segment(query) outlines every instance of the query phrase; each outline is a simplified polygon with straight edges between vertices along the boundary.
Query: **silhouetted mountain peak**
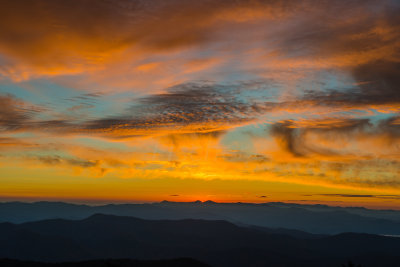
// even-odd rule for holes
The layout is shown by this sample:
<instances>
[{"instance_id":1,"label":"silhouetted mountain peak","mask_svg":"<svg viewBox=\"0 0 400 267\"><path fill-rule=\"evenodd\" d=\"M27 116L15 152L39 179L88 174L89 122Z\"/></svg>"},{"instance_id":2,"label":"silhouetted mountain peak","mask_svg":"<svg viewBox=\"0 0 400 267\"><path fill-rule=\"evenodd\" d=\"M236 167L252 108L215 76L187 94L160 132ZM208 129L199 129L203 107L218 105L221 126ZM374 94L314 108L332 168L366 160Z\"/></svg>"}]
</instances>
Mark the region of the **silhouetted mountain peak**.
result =
<instances>
[{"instance_id":1,"label":"silhouetted mountain peak","mask_svg":"<svg viewBox=\"0 0 400 267\"><path fill-rule=\"evenodd\" d=\"M94 214L101 214L105 216L117 215L152 220L179 220L189 218L211 220L225 220L238 225L251 225L275 229L279 228L294 229L315 234L335 234L345 232L361 232L375 234L400 235L400 211L386 211L367 209L349 208L320 205L307 205L276 202L264 203L217 203L210 200L203 202L199 201L193 202L173 202L165 200L161 202L137 204L113 204L93 206L72 204L60 202L40 202L30 203L18 202L0 203L0 222L22 223L32 221L55 219L81 220L89 217Z\"/></svg>"}]
</instances>

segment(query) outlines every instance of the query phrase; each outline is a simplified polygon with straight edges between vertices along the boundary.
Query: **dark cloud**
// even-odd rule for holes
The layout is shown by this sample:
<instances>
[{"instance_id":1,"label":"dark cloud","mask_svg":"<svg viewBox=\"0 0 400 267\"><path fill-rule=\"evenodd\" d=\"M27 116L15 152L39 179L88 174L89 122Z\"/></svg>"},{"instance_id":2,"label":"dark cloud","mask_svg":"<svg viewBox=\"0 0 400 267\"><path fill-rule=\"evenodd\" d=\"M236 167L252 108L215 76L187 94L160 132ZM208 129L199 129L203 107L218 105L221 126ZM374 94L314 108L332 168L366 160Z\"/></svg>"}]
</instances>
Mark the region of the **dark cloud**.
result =
<instances>
[{"instance_id":1,"label":"dark cloud","mask_svg":"<svg viewBox=\"0 0 400 267\"><path fill-rule=\"evenodd\" d=\"M0 95L0 130L6 131L17 130L24 126L22 125L32 119L44 109L27 103L13 96L8 94L9 95Z\"/></svg>"},{"instance_id":2,"label":"dark cloud","mask_svg":"<svg viewBox=\"0 0 400 267\"><path fill-rule=\"evenodd\" d=\"M152 95L136 100L129 109L125 111L122 115L94 120L85 117L66 119L43 120L39 117L41 110L27 104L11 96L1 96L0 101L3 105L0 109L0 123L5 131L29 130L40 131L44 130L55 133L99 134L112 137L129 137L147 135L151 135L164 130L168 131L172 130L177 133L191 135L207 135L211 137L219 137L230 127L248 122L267 110L269 107L254 97L243 97L240 93L250 84L229 85L231 86L200 82L194 83L181 84L168 89L166 93ZM74 106L69 111L90 107L88 101L96 96L83 96L77 99L84 101L82 105Z\"/></svg>"},{"instance_id":3,"label":"dark cloud","mask_svg":"<svg viewBox=\"0 0 400 267\"><path fill-rule=\"evenodd\" d=\"M8 94L6 95L0 95L0 132L36 131L41 131L58 132L69 133L75 128L79 128L79 125L74 125L74 121L60 120L43 120L42 115L47 113L48 109L42 106L40 107L15 97L12 95Z\"/></svg>"},{"instance_id":4,"label":"dark cloud","mask_svg":"<svg viewBox=\"0 0 400 267\"><path fill-rule=\"evenodd\" d=\"M161 138L162 141L166 142L176 148L179 148L180 145L189 142L193 144L200 142L205 139L206 140L217 140L225 134L225 131L213 131L215 132L195 133L184 133L168 134L162 137Z\"/></svg>"},{"instance_id":5,"label":"dark cloud","mask_svg":"<svg viewBox=\"0 0 400 267\"><path fill-rule=\"evenodd\" d=\"M318 196L324 196L337 197L341 197L358 198L373 198L390 199L400 199L400 195L378 195L360 194L318 194Z\"/></svg>"},{"instance_id":6,"label":"dark cloud","mask_svg":"<svg viewBox=\"0 0 400 267\"><path fill-rule=\"evenodd\" d=\"M392 1L382 1L380 6L376 1L363 1L349 13L343 9L343 15L346 19L339 23L335 15L328 18L326 23L322 24L306 21L309 26L306 31L299 31L295 45L309 52L306 56L327 58L327 62L331 60L347 60L348 62L337 62L344 65L343 69L349 72L355 81L356 86L339 90L334 89L323 92L319 91L307 91L303 100L312 100L323 105L343 107L348 106L356 108L365 106L388 105L398 105L400 101L400 27L400 19L398 15L400 11L400 6ZM335 6L329 11L332 16ZM342 5L347 9L347 2ZM298 27L307 28L302 25ZM352 4L357 3L352 0Z\"/></svg>"},{"instance_id":7,"label":"dark cloud","mask_svg":"<svg viewBox=\"0 0 400 267\"><path fill-rule=\"evenodd\" d=\"M270 160L267 156L259 154L250 154L242 152L234 152L220 156L225 160L231 162L248 162L261 163L259 164L265 163L270 161Z\"/></svg>"},{"instance_id":8,"label":"dark cloud","mask_svg":"<svg viewBox=\"0 0 400 267\"><path fill-rule=\"evenodd\" d=\"M13 60L22 60L26 63L47 68L63 66L73 68L83 63L91 64L97 57L101 57L110 52L132 46L138 46L144 49L156 51L174 49L196 45L215 40L215 34L225 22L232 21L236 22L237 16L229 16L229 11L236 12L242 8L256 9L268 7L280 14L289 12L300 5L295 3L285 3L281 1L237 1L219 0L215 1L205 0L196 1L174 0L167 1L157 0L150 1L140 0L95 1L91 0L61 0L57 1L35 0L4 1L0 10L0 52ZM222 20L222 25L214 25L217 20Z\"/></svg>"},{"instance_id":9,"label":"dark cloud","mask_svg":"<svg viewBox=\"0 0 400 267\"><path fill-rule=\"evenodd\" d=\"M283 149L298 157L304 156L304 153L301 148L302 144L301 132L292 125L292 122L288 121L280 122L272 125L270 129L271 135L276 138Z\"/></svg>"},{"instance_id":10,"label":"dark cloud","mask_svg":"<svg viewBox=\"0 0 400 267\"><path fill-rule=\"evenodd\" d=\"M359 66L353 70L353 74L356 80L361 83L360 88L362 96L357 100L361 102L384 103L400 103L400 61L398 62L384 60L380 60ZM393 57L400 57L400 47L399 49Z\"/></svg>"},{"instance_id":11,"label":"dark cloud","mask_svg":"<svg viewBox=\"0 0 400 267\"><path fill-rule=\"evenodd\" d=\"M247 120L253 117L258 109L256 103L249 103L244 100L240 100L239 94L241 89L236 86L229 86L189 83L173 87L169 89L168 93L155 95L145 98L141 100L142 104L138 109L149 107L147 110L148 114L163 114L166 121L170 121L179 123L194 122L204 123L211 122L233 122ZM134 108L133 111L138 110Z\"/></svg>"},{"instance_id":12,"label":"dark cloud","mask_svg":"<svg viewBox=\"0 0 400 267\"><path fill-rule=\"evenodd\" d=\"M122 131L126 130L150 131L166 129L183 129L187 128L190 132L197 133L214 132L213 135L219 135L223 132L225 127L250 121L254 119L264 109L260 103L253 99L241 99L239 93L242 88L235 86L226 86L213 84L191 83L183 84L170 88L167 93L152 95L141 99L126 113L131 113L124 116L98 120L90 122L86 125L87 129L102 131L104 132L117 130Z\"/></svg>"},{"instance_id":13,"label":"dark cloud","mask_svg":"<svg viewBox=\"0 0 400 267\"><path fill-rule=\"evenodd\" d=\"M297 157L305 157L311 155L318 155L333 156L342 154L342 147L336 150L328 149L319 146L307 139L309 134L317 134L328 140L334 141L338 138L352 138L355 140L359 137L384 137L385 140L391 143L395 143L399 141L400 135L400 121L399 117L395 116L388 119L381 120L376 123L372 123L369 119L359 119L321 120L312 120L304 122L288 121L279 122L272 125L269 129L270 134L275 138L283 149L288 152Z\"/></svg>"},{"instance_id":14,"label":"dark cloud","mask_svg":"<svg viewBox=\"0 0 400 267\"><path fill-rule=\"evenodd\" d=\"M311 121L310 123L306 128L309 130L323 132L327 132L346 133L348 134L353 132L362 131L367 131L374 126L370 121L370 119L339 119L330 121L328 118L327 122L329 123L325 123L324 120L318 121L319 120Z\"/></svg>"},{"instance_id":15,"label":"dark cloud","mask_svg":"<svg viewBox=\"0 0 400 267\"><path fill-rule=\"evenodd\" d=\"M65 100L70 102L75 103L82 105L93 105L97 103L99 101L97 101L100 97L104 96L104 93L96 92L98 93L86 93L78 95L73 97L67 98Z\"/></svg>"},{"instance_id":16,"label":"dark cloud","mask_svg":"<svg viewBox=\"0 0 400 267\"><path fill-rule=\"evenodd\" d=\"M98 161L90 161L82 159L61 157L57 155L52 155L54 156L37 156L33 158L37 160L48 165L60 165L64 164L68 165L81 167L85 168L98 166L99 165Z\"/></svg>"},{"instance_id":17,"label":"dark cloud","mask_svg":"<svg viewBox=\"0 0 400 267\"><path fill-rule=\"evenodd\" d=\"M298 10L297 24L290 27L281 42L279 48L283 55L293 56L294 53L297 56L328 57L330 56L358 54L361 52L371 52L397 44L393 43L399 37L399 33L395 31L398 26L399 19L397 14L400 7L391 1L361 0L354 0L350 1L334 1L317 3L310 1L309 4L315 4L307 10L307 15Z\"/></svg>"},{"instance_id":18,"label":"dark cloud","mask_svg":"<svg viewBox=\"0 0 400 267\"><path fill-rule=\"evenodd\" d=\"M357 111L361 110L365 111L374 110L383 111L387 113L398 113L400 110L400 61L380 60L375 60L352 67L349 70L355 81L355 85L346 88L322 90L306 90L301 94L297 100L272 103L266 103L265 110L266 112L269 105L270 110L294 110L300 107L308 107L319 108L317 107L332 108L333 112ZM398 55L392 54L394 59L400 57L400 44Z\"/></svg>"},{"instance_id":19,"label":"dark cloud","mask_svg":"<svg viewBox=\"0 0 400 267\"><path fill-rule=\"evenodd\" d=\"M306 134L311 131L322 131L324 132L331 131L338 132L336 131L348 132L348 130L352 128L356 128L357 123L354 123L354 125L346 126L337 125L329 123L328 125L324 124L324 128L320 128L318 125L318 122L307 126L300 127L293 121L283 121L272 124L269 129L269 133L276 139L278 143L284 151L291 153L294 157L305 157L311 154L328 155L337 155L336 152L329 149L318 147L311 143L308 143L306 139Z\"/></svg>"},{"instance_id":20,"label":"dark cloud","mask_svg":"<svg viewBox=\"0 0 400 267\"><path fill-rule=\"evenodd\" d=\"M340 52L345 53L367 49L371 50L390 42L372 34L357 38L351 38L353 33L366 33L382 20L389 25L396 25L396 12L390 8L384 9L389 1L318 1L314 0L296 1L266 0L240 0L236 1L224 0L200 0L196 1L176 0L165 1L159 0L148 1L142 0L118 0L114 1L70 0L49 1L45 0L20 0L4 2L0 11L0 53L6 58L5 62L23 62L25 66L33 66L48 74L56 68L69 69L74 73L74 69L95 64L114 52L130 48L153 51L175 50L195 46L203 46L208 43L217 43L222 40L232 38L238 42L238 36L232 33L242 31L251 32L257 27L261 28L259 36L270 44L271 38L267 24L277 29L279 37L274 48L285 57L299 56L304 54L318 56ZM12 75L13 68L6 67L2 70Z\"/></svg>"},{"instance_id":21,"label":"dark cloud","mask_svg":"<svg viewBox=\"0 0 400 267\"><path fill-rule=\"evenodd\" d=\"M400 104L400 62L396 62L384 60L379 60L360 65L354 68L352 72L355 79L359 85L356 87L345 90L331 90L324 92L307 91L302 100L311 100L322 105L342 107L348 107L356 109L365 107L366 108L392 105L396 105ZM400 48L399 50L399 57L400 55Z\"/></svg>"},{"instance_id":22,"label":"dark cloud","mask_svg":"<svg viewBox=\"0 0 400 267\"><path fill-rule=\"evenodd\" d=\"M374 195L368 195L352 194L319 194L319 195L323 196L327 196L344 197L349 197L362 198L366 198L377 197Z\"/></svg>"}]
</instances>

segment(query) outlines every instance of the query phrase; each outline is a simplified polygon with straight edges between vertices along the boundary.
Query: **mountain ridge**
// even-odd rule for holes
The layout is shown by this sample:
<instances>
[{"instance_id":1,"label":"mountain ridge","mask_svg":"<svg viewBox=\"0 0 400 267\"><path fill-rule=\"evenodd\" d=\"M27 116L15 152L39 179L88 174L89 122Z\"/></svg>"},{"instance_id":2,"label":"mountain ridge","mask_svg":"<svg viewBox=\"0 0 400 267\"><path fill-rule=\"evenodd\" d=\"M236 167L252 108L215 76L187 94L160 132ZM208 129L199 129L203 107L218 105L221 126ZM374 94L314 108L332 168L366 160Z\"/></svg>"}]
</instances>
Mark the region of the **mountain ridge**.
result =
<instances>
[{"instance_id":1,"label":"mountain ridge","mask_svg":"<svg viewBox=\"0 0 400 267\"><path fill-rule=\"evenodd\" d=\"M84 219L78 220L56 219L17 224L7 223L0 223L0 258L12 258L22 260L32 260L48 262L78 261L105 258L115 259L126 258L144 260L154 260L172 258L189 257L214 266L260 266L264 265L281 266L336 266L350 259L361 263L366 266L376 266L376 262L383 262L388 266L396 266L399 260L400 238L354 233L345 233L337 235L317 237L313 239L296 238L288 235L267 233L260 230L243 227L221 220L211 221L199 219L169 220L147 220L126 216L96 214Z\"/></svg>"},{"instance_id":2,"label":"mountain ridge","mask_svg":"<svg viewBox=\"0 0 400 267\"><path fill-rule=\"evenodd\" d=\"M238 225L250 225L276 229L280 228L289 229L324 235L345 232L359 232L388 235L400 235L400 212L362 209L342 208L319 205L315 206L297 204L275 203L256 204L252 203L227 203L205 202L176 202L164 201L150 204L112 204L96 206L80 205L61 202L37 202L33 203L13 202L0 203L0 222L11 222L18 223L53 218L76 219L82 219L94 214L99 213L121 216L130 216L150 220L168 219L172 220L185 219L225 220Z\"/></svg>"}]
</instances>

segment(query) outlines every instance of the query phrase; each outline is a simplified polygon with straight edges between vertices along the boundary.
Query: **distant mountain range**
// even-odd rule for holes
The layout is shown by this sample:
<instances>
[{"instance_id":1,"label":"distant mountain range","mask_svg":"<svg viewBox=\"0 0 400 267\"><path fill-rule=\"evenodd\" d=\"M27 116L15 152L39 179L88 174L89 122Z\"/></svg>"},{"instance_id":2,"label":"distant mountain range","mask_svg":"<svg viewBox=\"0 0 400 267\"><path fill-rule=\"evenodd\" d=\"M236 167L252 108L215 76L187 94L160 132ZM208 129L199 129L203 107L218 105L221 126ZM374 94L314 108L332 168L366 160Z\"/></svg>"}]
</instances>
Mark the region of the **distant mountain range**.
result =
<instances>
[{"instance_id":1,"label":"distant mountain range","mask_svg":"<svg viewBox=\"0 0 400 267\"><path fill-rule=\"evenodd\" d=\"M0 222L6 222L19 223L38 220L59 218L68 219L82 219L97 213L124 216L132 216L144 219L157 220L167 219L176 220L189 218L194 219L219 220L225 220L240 226L250 226L274 228L279 232L291 229L317 234L336 234L346 232L366 233L388 235L400 235L400 211L390 210L376 210L361 208L352 208L332 207L324 205L307 205L280 203L266 203L262 204L242 203L217 203L210 201L203 202L199 201L193 202L172 202L164 201L159 203L141 204L114 204L98 206L80 205L58 202L38 202L34 203L12 202L0 203Z\"/></svg>"},{"instance_id":2,"label":"distant mountain range","mask_svg":"<svg viewBox=\"0 0 400 267\"><path fill-rule=\"evenodd\" d=\"M400 261L400 238L356 233L346 233L330 236L306 236L305 238L295 237L286 234L270 233L264 229L239 226L223 220L204 220L196 219L174 220L147 220L131 217L96 214L82 220L74 220L56 219L18 224L8 223L0 223L0 258L5 258L51 262L78 261L97 259L131 259L148 260L182 258L192 258L213 266L250 266L339 266L349 260L367 266L397 266Z\"/></svg>"}]
</instances>

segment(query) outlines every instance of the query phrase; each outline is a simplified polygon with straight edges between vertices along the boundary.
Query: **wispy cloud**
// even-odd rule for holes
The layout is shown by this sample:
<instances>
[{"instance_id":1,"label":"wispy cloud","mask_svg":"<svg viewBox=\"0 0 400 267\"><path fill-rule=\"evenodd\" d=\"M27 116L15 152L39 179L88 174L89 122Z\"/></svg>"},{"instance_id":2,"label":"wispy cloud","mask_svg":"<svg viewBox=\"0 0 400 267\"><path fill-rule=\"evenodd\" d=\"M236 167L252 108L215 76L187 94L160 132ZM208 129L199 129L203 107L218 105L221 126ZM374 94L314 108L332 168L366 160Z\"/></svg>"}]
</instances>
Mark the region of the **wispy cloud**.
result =
<instances>
[{"instance_id":1,"label":"wispy cloud","mask_svg":"<svg viewBox=\"0 0 400 267\"><path fill-rule=\"evenodd\" d=\"M353 198L375 198L388 199L392 199L396 200L400 199L400 195L372 195L348 194L320 194L320 196L337 197L341 197L348 198L346 197Z\"/></svg>"}]
</instances>

